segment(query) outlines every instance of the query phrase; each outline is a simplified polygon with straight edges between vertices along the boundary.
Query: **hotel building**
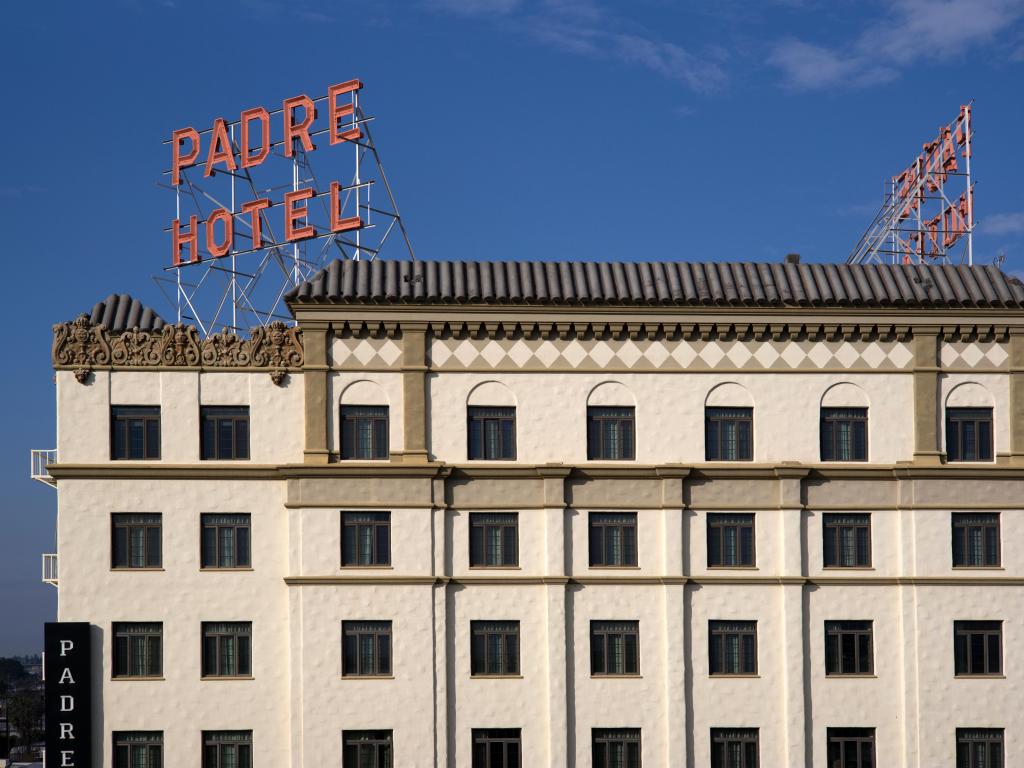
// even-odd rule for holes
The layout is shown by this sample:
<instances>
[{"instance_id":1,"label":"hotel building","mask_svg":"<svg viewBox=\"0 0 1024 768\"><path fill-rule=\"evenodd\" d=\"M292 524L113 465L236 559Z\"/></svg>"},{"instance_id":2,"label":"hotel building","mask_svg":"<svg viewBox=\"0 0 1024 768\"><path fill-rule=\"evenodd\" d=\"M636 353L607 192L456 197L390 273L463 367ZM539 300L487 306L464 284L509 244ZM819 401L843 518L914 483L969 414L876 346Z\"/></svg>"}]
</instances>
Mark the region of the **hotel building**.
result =
<instances>
[{"instance_id":1,"label":"hotel building","mask_svg":"<svg viewBox=\"0 0 1024 768\"><path fill-rule=\"evenodd\" d=\"M991 267L762 263L336 262L287 296L295 325L275 324L243 338L168 324L127 296L112 296L76 320L54 326L58 444L36 472L58 490L57 554L46 556L47 578L59 586L59 621L89 623L92 647L92 765L116 768L609 767L750 768L999 768L1024 762L1024 285Z\"/></svg>"}]
</instances>

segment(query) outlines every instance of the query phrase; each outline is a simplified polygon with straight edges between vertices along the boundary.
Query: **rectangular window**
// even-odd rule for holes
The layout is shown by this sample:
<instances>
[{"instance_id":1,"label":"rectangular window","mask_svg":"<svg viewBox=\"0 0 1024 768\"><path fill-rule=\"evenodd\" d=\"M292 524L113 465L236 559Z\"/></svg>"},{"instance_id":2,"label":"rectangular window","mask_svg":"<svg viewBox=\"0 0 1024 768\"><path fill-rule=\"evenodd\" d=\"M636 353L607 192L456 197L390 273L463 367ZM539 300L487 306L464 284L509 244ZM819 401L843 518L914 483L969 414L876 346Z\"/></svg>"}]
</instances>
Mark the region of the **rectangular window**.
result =
<instances>
[{"instance_id":1,"label":"rectangular window","mask_svg":"<svg viewBox=\"0 0 1024 768\"><path fill-rule=\"evenodd\" d=\"M592 751L594 768L641 768L641 734L640 729L631 728L601 729L594 728L592 732Z\"/></svg>"},{"instance_id":2,"label":"rectangular window","mask_svg":"<svg viewBox=\"0 0 1024 768\"><path fill-rule=\"evenodd\" d=\"M251 566L251 515L246 514L201 514L201 568L212 569L247 568Z\"/></svg>"},{"instance_id":3,"label":"rectangular window","mask_svg":"<svg viewBox=\"0 0 1024 768\"><path fill-rule=\"evenodd\" d=\"M393 768L392 730L376 730L374 731L343 731L343 768Z\"/></svg>"},{"instance_id":4,"label":"rectangular window","mask_svg":"<svg viewBox=\"0 0 1024 768\"><path fill-rule=\"evenodd\" d=\"M638 621L590 621L591 675L639 675L639 625Z\"/></svg>"},{"instance_id":5,"label":"rectangular window","mask_svg":"<svg viewBox=\"0 0 1024 768\"><path fill-rule=\"evenodd\" d=\"M875 728L827 728L827 768L876 768L875 757Z\"/></svg>"},{"instance_id":6,"label":"rectangular window","mask_svg":"<svg viewBox=\"0 0 1024 768\"><path fill-rule=\"evenodd\" d=\"M955 621L954 628L955 673L959 676L964 675L1000 675L1002 670L1001 655L1002 621Z\"/></svg>"},{"instance_id":7,"label":"rectangular window","mask_svg":"<svg viewBox=\"0 0 1024 768\"><path fill-rule=\"evenodd\" d=\"M472 751L472 768L521 768L521 733L520 729L472 729L473 746Z\"/></svg>"},{"instance_id":8,"label":"rectangular window","mask_svg":"<svg viewBox=\"0 0 1024 768\"><path fill-rule=\"evenodd\" d=\"M873 625L871 621L825 621L825 638L826 674L830 676L851 675L873 675Z\"/></svg>"},{"instance_id":9,"label":"rectangular window","mask_svg":"<svg viewBox=\"0 0 1024 768\"><path fill-rule=\"evenodd\" d=\"M388 676L392 674L392 621L342 621L343 647L343 664L342 675L347 676Z\"/></svg>"},{"instance_id":10,"label":"rectangular window","mask_svg":"<svg viewBox=\"0 0 1024 768\"><path fill-rule=\"evenodd\" d=\"M518 565L518 549L517 545L518 527L518 513L470 513L470 567L514 567Z\"/></svg>"},{"instance_id":11,"label":"rectangular window","mask_svg":"<svg viewBox=\"0 0 1024 768\"><path fill-rule=\"evenodd\" d=\"M757 621L709 621L709 667L711 675L757 675Z\"/></svg>"},{"instance_id":12,"label":"rectangular window","mask_svg":"<svg viewBox=\"0 0 1024 768\"><path fill-rule=\"evenodd\" d=\"M998 513L952 513L952 547L954 567L998 567L1001 561L1000 544L1000 517Z\"/></svg>"},{"instance_id":13,"label":"rectangular window","mask_svg":"<svg viewBox=\"0 0 1024 768\"><path fill-rule=\"evenodd\" d=\"M711 732L711 768L758 768L758 729L732 729L713 728Z\"/></svg>"},{"instance_id":14,"label":"rectangular window","mask_svg":"<svg viewBox=\"0 0 1024 768\"><path fill-rule=\"evenodd\" d=\"M825 567L871 567L871 557L870 514L823 514L823 558Z\"/></svg>"},{"instance_id":15,"label":"rectangular window","mask_svg":"<svg viewBox=\"0 0 1024 768\"><path fill-rule=\"evenodd\" d=\"M752 460L752 408L705 407L705 418L706 461L735 461Z\"/></svg>"},{"instance_id":16,"label":"rectangular window","mask_svg":"<svg viewBox=\"0 0 1024 768\"><path fill-rule=\"evenodd\" d=\"M1004 729L964 728L956 728L956 768L1004 768Z\"/></svg>"},{"instance_id":17,"label":"rectangular window","mask_svg":"<svg viewBox=\"0 0 1024 768\"><path fill-rule=\"evenodd\" d=\"M637 516L636 512L604 513L590 512L589 517L589 563L591 567L636 567L638 563L637 544Z\"/></svg>"},{"instance_id":18,"label":"rectangular window","mask_svg":"<svg viewBox=\"0 0 1024 768\"><path fill-rule=\"evenodd\" d=\"M202 622L203 643L202 650L202 676L207 677L248 677L252 675L252 622Z\"/></svg>"},{"instance_id":19,"label":"rectangular window","mask_svg":"<svg viewBox=\"0 0 1024 768\"><path fill-rule=\"evenodd\" d=\"M201 432L201 459L206 460L240 460L249 459L249 406L200 406Z\"/></svg>"},{"instance_id":20,"label":"rectangular window","mask_svg":"<svg viewBox=\"0 0 1024 768\"><path fill-rule=\"evenodd\" d=\"M390 565L390 512L342 512L342 567L385 567Z\"/></svg>"},{"instance_id":21,"label":"rectangular window","mask_svg":"<svg viewBox=\"0 0 1024 768\"><path fill-rule=\"evenodd\" d=\"M129 732L113 732L112 736L113 746L113 768L162 768L163 746L163 733L159 731L131 731Z\"/></svg>"},{"instance_id":22,"label":"rectangular window","mask_svg":"<svg viewBox=\"0 0 1024 768\"><path fill-rule=\"evenodd\" d=\"M112 517L112 568L160 568L162 561L162 552L161 537L162 517L161 513L114 513Z\"/></svg>"},{"instance_id":23,"label":"rectangular window","mask_svg":"<svg viewBox=\"0 0 1024 768\"><path fill-rule=\"evenodd\" d=\"M113 623L113 678L141 678L162 676L162 623L155 622L141 623L122 623Z\"/></svg>"},{"instance_id":24,"label":"rectangular window","mask_svg":"<svg viewBox=\"0 0 1024 768\"><path fill-rule=\"evenodd\" d=\"M245 731L202 731L203 749L202 768L252 768L253 743L251 730Z\"/></svg>"},{"instance_id":25,"label":"rectangular window","mask_svg":"<svg viewBox=\"0 0 1024 768\"><path fill-rule=\"evenodd\" d=\"M471 675L476 676L515 676L520 674L519 653L519 631L520 623L516 621L471 621Z\"/></svg>"},{"instance_id":26,"label":"rectangular window","mask_svg":"<svg viewBox=\"0 0 1024 768\"><path fill-rule=\"evenodd\" d=\"M354 406L341 406L341 458L355 460L380 460L389 458L389 443L388 438L389 406Z\"/></svg>"},{"instance_id":27,"label":"rectangular window","mask_svg":"<svg viewBox=\"0 0 1024 768\"><path fill-rule=\"evenodd\" d=\"M867 461L867 430L868 408L826 408L822 407L820 421L821 461Z\"/></svg>"},{"instance_id":28,"label":"rectangular window","mask_svg":"<svg viewBox=\"0 0 1024 768\"><path fill-rule=\"evenodd\" d=\"M160 459L160 406L111 406L111 459Z\"/></svg>"},{"instance_id":29,"label":"rectangular window","mask_svg":"<svg viewBox=\"0 0 1024 768\"><path fill-rule=\"evenodd\" d=\"M707 517L708 535L708 567L751 567L755 565L755 531L753 514L735 514L709 513Z\"/></svg>"},{"instance_id":30,"label":"rectangular window","mask_svg":"<svg viewBox=\"0 0 1024 768\"><path fill-rule=\"evenodd\" d=\"M992 461L993 456L993 408L946 408L946 443L947 461L954 462Z\"/></svg>"},{"instance_id":31,"label":"rectangular window","mask_svg":"<svg viewBox=\"0 0 1024 768\"><path fill-rule=\"evenodd\" d=\"M631 407L587 407L588 429L588 460L631 460L635 458L635 409Z\"/></svg>"},{"instance_id":32,"label":"rectangular window","mask_svg":"<svg viewBox=\"0 0 1024 768\"><path fill-rule=\"evenodd\" d=\"M514 460L516 456L515 407L491 407L469 406L468 411L468 435L469 439L468 456L470 460Z\"/></svg>"}]
</instances>

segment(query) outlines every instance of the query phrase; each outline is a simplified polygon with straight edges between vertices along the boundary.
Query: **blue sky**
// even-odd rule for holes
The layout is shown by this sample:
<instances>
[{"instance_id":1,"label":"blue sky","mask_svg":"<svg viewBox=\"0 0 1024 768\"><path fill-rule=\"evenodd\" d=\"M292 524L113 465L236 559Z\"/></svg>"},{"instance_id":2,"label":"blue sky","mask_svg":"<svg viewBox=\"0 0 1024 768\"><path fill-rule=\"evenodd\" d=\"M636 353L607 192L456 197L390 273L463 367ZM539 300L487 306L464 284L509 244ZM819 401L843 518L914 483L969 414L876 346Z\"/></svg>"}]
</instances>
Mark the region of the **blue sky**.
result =
<instances>
[{"instance_id":1,"label":"blue sky","mask_svg":"<svg viewBox=\"0 0 1024 768\"><path fill-rule=\"evenodd\" d=\"M381 0L370 4L303 0L131 0L82 2L11 3L0 27L0 87L6 120L0 121L0 204L8 296L0 305L7 340L0 538L0 654L37 651L43 622L55 613L55 591L39 583L39 553L52 550L56 493L28 479L28 450L54 445L54 400L49 355L52 323L71 318L111 292L129 292L172 317L151 277L167 263L170 198L155 185L170 159L163 141L181 125L208 126L213 118L302 93L322 95L329 84L357 77L365 81L364 103L377 118L373 131L420 258L775 260L794 250L810 261L844 260L878 204L883 180L902 169L966 100L975 99L976 261L985 263L1005 253L1007 270L1024 273L1024 22L1024 0L846 2L842 0L730 0L601 2L597 0Z\"/></svg>"}]
</instances>

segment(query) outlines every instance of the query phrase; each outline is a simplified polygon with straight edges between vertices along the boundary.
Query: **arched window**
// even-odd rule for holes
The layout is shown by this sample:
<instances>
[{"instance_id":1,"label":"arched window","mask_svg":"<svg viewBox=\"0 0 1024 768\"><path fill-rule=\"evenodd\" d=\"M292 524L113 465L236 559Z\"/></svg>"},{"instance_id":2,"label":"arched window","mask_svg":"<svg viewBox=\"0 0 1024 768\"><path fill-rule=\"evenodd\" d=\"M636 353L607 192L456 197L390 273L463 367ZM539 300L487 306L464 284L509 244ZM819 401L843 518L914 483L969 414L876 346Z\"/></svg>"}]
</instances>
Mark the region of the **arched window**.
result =
<instances>
[{"instance_id":1,"label":"arched window","mask_svg":"<svg viewBox=\"0 0 1024 768\"><path fill-rule=\"evenodd\" d=\"M587 402L587 424L588 460L631 460L635 458L635 400L629 390L619 382L606 382L597 386L590 392Z\"/></svg>"},{"instance_id":2,"label":"arched window","mask_svg":"<svg viewBox=\"0 0 1024 768\"><path fill-rule=\"evenodd\" d=\"M820 441L822 461L868 461L868 399L866 393L858 386L848 382L843 382L834 385L827 390L822 397L820 413Z\"/></svg>"},{"instance_id":3,"label":"arched window","mask_svg":"<svg viewBox=\"0 0 1024 768\"><path fill-rule=\"evenodd\" d=\"M508 387L493 380L476 385L467 398L468 459L473 460L514 460L516 456L516 409L514 395Z\"/></svg>"},{"instance_id":4,"label":"arched window","mask_svg":"<svg viewBox=\"0 0 1024 768\"><path fill-rule=\"evenodd\" d=\"M345 460L380 460L389 458L389 407L386 395L381 387L375 382L363 380L352 383L342 392L340 410L341 458Z\"/></svg>"},{"instance_id":5,"label":"arched window","mask_svg":"<svg viewBox=\"0 0 1024 768\"><path fill-rule=\"evenodd\" d=\"M752 461L753 421L753 399L745 388L735 382L727 382L715 386L709 393L705 402L705 460L710 461Z\"/></svg>"},{"instance_id":6,"label":"arched window","mask_svg":"<svg viewBox=\"0 0 1024 768\"><path fill-rule=\"evenodd\" d=\"M993 436L993 399L990 392L980 384L973 382L965 382L954 387L947 396L945 406L946 446L947 460L951 462L964 462L991 461L994 455Z\"/></svg>"}]
</instances>

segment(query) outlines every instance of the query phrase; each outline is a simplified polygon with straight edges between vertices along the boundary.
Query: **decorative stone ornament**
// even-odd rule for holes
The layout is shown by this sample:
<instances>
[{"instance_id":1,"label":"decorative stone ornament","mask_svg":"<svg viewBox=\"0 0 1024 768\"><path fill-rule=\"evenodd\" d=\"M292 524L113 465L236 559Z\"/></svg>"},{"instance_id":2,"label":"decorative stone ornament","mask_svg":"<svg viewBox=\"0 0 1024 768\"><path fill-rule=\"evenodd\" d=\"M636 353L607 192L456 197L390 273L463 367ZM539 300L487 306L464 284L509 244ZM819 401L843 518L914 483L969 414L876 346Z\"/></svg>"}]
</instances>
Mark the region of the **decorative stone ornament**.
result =
<instances>
[{"instance_id":1,"label":"decorative stone ornament","mask_svg":"<svg viewBox=\"0 0 1024 768\"><path fill-rule=\"evenodd\" d=\"M275 384L280 386L290 370L300 370L304 360L301 331L280 321L253 330L249 340L227 332L200 339L195 327L183 324L165 326L158 331L144 331L137 328L112 335L104 326L91 324L87 315L82 314L73 321L54 325L52 359L55 369L72 369L77 380L84 385L95 369L146 368L165 368L267 370Z\"/></svg>"}]
</instances>

